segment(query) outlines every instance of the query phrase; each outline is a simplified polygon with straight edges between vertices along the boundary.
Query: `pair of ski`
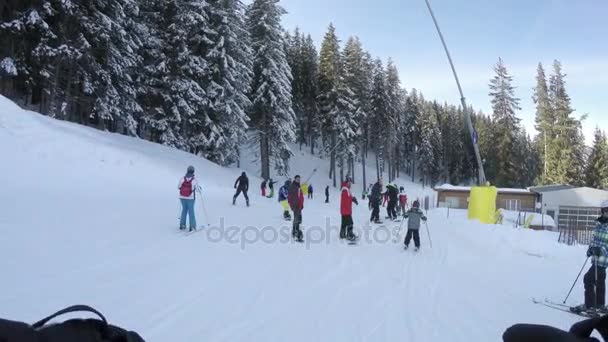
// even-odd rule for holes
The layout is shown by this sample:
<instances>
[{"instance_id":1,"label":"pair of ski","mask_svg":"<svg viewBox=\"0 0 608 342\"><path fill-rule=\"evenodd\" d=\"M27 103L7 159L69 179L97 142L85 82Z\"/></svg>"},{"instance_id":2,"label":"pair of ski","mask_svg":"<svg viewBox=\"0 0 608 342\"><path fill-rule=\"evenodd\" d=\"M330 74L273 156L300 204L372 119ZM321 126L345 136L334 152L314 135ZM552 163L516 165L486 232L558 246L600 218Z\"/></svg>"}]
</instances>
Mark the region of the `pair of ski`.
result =
<instances>
[{"instance_id":1,"label":"pair of ski","mask_svg":"<svg viewBox=\"0 0 608 342\"><path fill-rule=\"evenodd\" d=\"M540 305L557 310L565 312L582 317L587 318L592 318L599 317L602 315L608 314L608 312L591 309L587 310L577 310L573 307L564 304L551 301L547 299L543 300L539 300L534 298L532 298L533 303Z\"/></svg>"}]
</instances>

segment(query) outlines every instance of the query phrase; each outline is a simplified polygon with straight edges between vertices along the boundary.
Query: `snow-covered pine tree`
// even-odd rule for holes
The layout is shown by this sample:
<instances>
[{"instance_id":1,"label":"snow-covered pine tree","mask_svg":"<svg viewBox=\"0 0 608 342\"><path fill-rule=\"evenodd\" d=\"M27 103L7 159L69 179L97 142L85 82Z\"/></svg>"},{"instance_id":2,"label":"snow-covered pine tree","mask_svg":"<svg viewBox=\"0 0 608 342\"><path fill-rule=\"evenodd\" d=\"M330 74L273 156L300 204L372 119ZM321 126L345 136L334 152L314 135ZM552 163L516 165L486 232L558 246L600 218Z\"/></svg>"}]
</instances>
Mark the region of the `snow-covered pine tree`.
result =
<instances>
[{"instance_id":1,"label":"snow-covered pine tree","mask_svg":"<svg viewBox=\"0 0 608 342\"><path fill-rule=\"evenodd\" d=\"M337 110L338 100L338 84L341 70L340 59L341 57L339 43L334 26L330 24L323 40L320 53L319 74L319 87L318 100L322 124L323 144L325 153L330 154L330 179L333 179L333 187L337 186L336 174L337 144L337 131L336 120L334 116Z\"/></svg>"},{"instance_id":2,"label":"snow-covered pine tree","mask_svg":"<svg viewBox=\"0 0 608 342\"><path fill-rule=\"evenodd\" d=\"M496 75L490 82L490 93L493 112L494 127L493 134L494 143L496 147L497 171L496 177L493 182L498 186L507 187L516 187L522 171L520 166L524 160L518 160L516 150L517 144L517 140L520 135L520 120L516 115L516 111L520 110L519 104L520 100L515 97L515 88L512 84L513 80L501 58L500 57L494 69Z\"/></svg>"},{"instance_id":3,"label":"snow-covered pine tree","mask_svg":"<svg viewBox=\"0 0 608 342\"><path fill-rule=\"evenodd\" d=\"M292 77L286 55L283 31L280 20L285 11L279 4L279 0L255 0L247 10L247 24L251 38L254 56L253 69L253 80L250 95L252 107L249 113L253 124L257 130L257 136L260 144L261 174L262 178L270 178L270 160L274 161L275 169L281 176L289 173L288 160L292 153L287 143L295 141L295 115L292 108L291 91L291 83Z\"/></svg>"},{"instance_id":4,"label":"snow-covered pine tree","mask_svg":"<svg viewBox=\"0 0 608 342\"><path fill-rule=\"evenodd\" d=\"M97 0L91 0L76 6L74 16L77 20L77 26L89 46L89 50L85 55L86 59L82 61L82 65L91 79L84 82L91 84L91 93L94 99L91 111L91 117L95 125L100 128L131 135L137 135L138 129L138 122L142 113L142 109L139 105L136 98L135 74L140 63L140 57L137 53L141 45L135 25L135 21L139 14L139 9L135 0L117 0L113 1Z\"/></svg>"},{"instance_id":5,"label":"snow-covered pine tree","mask_svg":"<svg viewBox=\"0 0 608 342\"><path fill-rule=\"evenodd\" d=\"M585 175L585 184L589 187L601 189L608 189L608 142L605 133L600 130L599 127L596 127L593 145L587 163Z\"/></svg>"},{"instance_id":6,"label":"snow-covered pine tree","mask_svg":"<svg viewBox=\"0 0 608 342\"><path fill-rule=\"evenodd\" d=\"M388 111L386 115L385 145L386 157L388 164L389 181L395 180L399 163L398 158L397 148L398 142L398 134L400 130L402 115L404 111L403 96L404 95L401 86L398 70L390 57L387 64L386 76L387 98Z\"/></svg>"},{"instance_id":7,"label":"snow-covered pine tree","mask_svg":"<svg viewBox=\"0 0 608 342\"><path fill-rule=\"evenodd\" d=\"M374 73L373 86L371 94L370 129L370 146L376 153L376 166L378 179L383 178L384 170L384 161L387 151L387 137L392 121L389 117L390 107L390 100L388 90L386 72L380 59L376 59L374 63Z\"/></svg>"},{"instance_id":8,"label":"snow-covered pine tree","mask_svg":"<svg viewBox=\"0 0 608 342\"><path fill-rule=\"evenodd\" d=\"M337 101L334 108L330 114L333 118L336 131L336 152L338 156L338 165L340 169L340 179L345 180L345 168L347 168L347 173L351 178L353 175L352 164L354 159L358 153L359 143L357 139L357 135L359 131L359 124L357 120L357 110L359 106L355 93L347 80L355 77L355 70L344 68L341 63L338 78L336 85L337 97Z\"/></svg>"},{"instance_id":9,"label":"snow-covered pine tree","mask_svg":"<svg viewBox=\"0 0 608 342\"><path fill-rule=\"evenodd\" d=\"M537 149L541 151L542 171L540 178L540 184L548 184L547 173L547 161L546 156L550 153L549 149L553 146L552 142L555 137L553 127L555 123L555 118L551 106L547 81L544 69L540 62L537 67L536 86L534 90L533 100L536 105L535 127L538 133L536 140Z\"/></svg>"},{"instance_id":10,"label":"snow-covered pine tree","mask_svg":"<svg viewBox=\"0 0 608 342\"><path fill-rule=\"evenodd\" d=\"M303 39L300 55L302 60L301 67L301 80L302 84L301 89L302 102L305 115L305 126L306 136L309 143L311 154L315 153L316 140L320 137L320 128L321 124L319 114L319 107L317 102L319 73L319 56L313 40L310 34Z\"/></svg>"},{"instance_id":11,"label":"snow-covered pine tree","mask_svg":"<svg viewBox=\"0 0 608 342\"><path fill-rule=\"evenodd\" d=\"M205 82L206 88L206 93L209 98L207 113L217 124L221 132L222 140L218 139L217 144L208 147L205 153L206 158L217 162L223 165L227 165L237 160L239 146L244 140L248 126L247 110L252 105L247 95L250 89L253 72L253 54L250 43L249 33L245 24L245 6L238 0L209 0L210 9L209 14L209 25L215 34L205 57L208 64L209 73Z\"/></svg>"},{"instance_id":12,"label":"snow-covered pine tree","mask_svg":"<svg viewBox=\"0 0 608 342\"><path fill-rule=\"evenodd\" d=\"M210 29L209 16L209 5L206 1L192 0L175 0L175 9L168 12L173 16L167 19L171 24L166 28L164 53L167 57L167 73L164 79L166 89L164 96L168 123L177 125L175 130L166 130L162 139L163 143L194 153L202 152L222 141L222 130L208 114L209 98L206 91L206 81L209 74L209 64L206 58L209 45L213 43L216 33Z\"/></svg>"},{"instance_id":13,"label":"snow-covered pine tree","mask_svg":"<svg viewBox=\"0 0 608 342\"><path fill-rule=\"evenodd\" d=\"M553 128L555 138L550 141L551 146L548 148L547 159L547 182L559 184L569 184L578 185L583 183L585 159L585 147L581 121L573 116L573 111L570 98L567 93L566 88L565 76L562 72L561 63L558 61L554 61L554 72L550 79L549 86L549 97L555 120Z\"/></svg>"},{"instance_id":14,"label":"snow-covered pine tree","mask_svg":"<svg viewBox=\"0 0 608 342\"><path fill-rule=\"evenodd\" d=\"M60 118L85 123L78 114L74 104L78 101L79 107L84 107L82 98L78 99L81 92L80 80L84 78L82 69L77 63L89 46L75 24L77 19L74 15L75 5L69 0L43 0L30 6L26 3L18 4L14 11L5 13L0 22L0 92L25 105L38 105L39 112Z\"/></svg>"},{"instance_id":15,"label":"snow-covered pine tree","mask_svg":"<svg viewBox=\"0 0 608 342\"><path fill-rule=\"evenodd\" d=\"M137 87L137 98L143 110L140 123L140 137L156 142L172 146L177 146L176 137L180 134L175 132L178 127L178 121L169 108L165 103L165 95L168 90L165 83L168 77L168 57L165 53L166 35L164 30L172 24L169 20L175 16L177 8L174 0L149 0L140 2L140 21L138 27L138 34L141 38L142 44L138 52L141 59L141 64L135 80Z\"/></svg>"},{"instance_id":16,"label":"snow-covered pine tree","mask_svg":"<svg viewBox=\"0 0 608 342\"><path fill-rule=\"evenodd\" d=\"M355 144L358 152L361 152L361 159L364 166L365 164L367 146L368 120L369 95L371 88L371 76L368 71L372 71L367 65L367 61L359 38L355 37L350 37L347 41L343 53L343 64L344 80L353 93L353 98L356 104L356 108L354 112L354 121L357 125L357 131L351 142ZM362 185L366 183L367 179L365 172L365 166L363 169ZM351 156L351 164L353 161L354 156Z\"/></svg>"},{"instance_id":17,"label":"snow-covered pine tree","mask_svg":"<svg viewBox=\"0 0 608 342\"><path fill-rule=\"evenodd\" d=\"M421 106L422 110L419 123L420 127L420 144L418 151L419 168L421 172L421 179L424 185L428 184L433 187L438 181L441 175L441 165L442 143L441 134L437 120L437 115L431 103L427 102L423 102Z\"/></svg>"},{"instance_id":18,"label":"snow-covered pine tree","mask_svg":"<svg viewBox=\"0 0 608 342\"><path fill-rule=\"evenodd\" d=\"M420 125L421 117L421 110L418 97L418 93L416 89L412 89L409 96L407 96L405 104L404 123L403 121L404 128L402 131L402 143L404 146L405 157L407 161L406 170L412 177L412 182L414 182L416 177L418 156L418 149L420 144L421 134L421 129Z\"/></svg>"}]
</instances>

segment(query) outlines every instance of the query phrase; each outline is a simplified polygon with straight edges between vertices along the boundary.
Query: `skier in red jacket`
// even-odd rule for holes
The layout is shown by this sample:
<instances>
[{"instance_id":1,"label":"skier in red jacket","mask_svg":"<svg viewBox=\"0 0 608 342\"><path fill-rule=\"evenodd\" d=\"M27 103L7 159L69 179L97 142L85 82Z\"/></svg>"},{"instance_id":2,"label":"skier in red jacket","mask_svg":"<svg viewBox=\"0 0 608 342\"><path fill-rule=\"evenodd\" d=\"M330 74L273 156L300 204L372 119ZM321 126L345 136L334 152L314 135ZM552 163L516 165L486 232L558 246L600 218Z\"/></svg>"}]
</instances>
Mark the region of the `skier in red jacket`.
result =
<instances>
[{"instance_id":1,"label":"skier in red jacket","mask_svg":"<svg viewBox=\"0 0 608 342\"><path fill-rule=\"evenodd\" d=\"M346 180L342 183L341 198L340 208L342 217L341 222L340 239L345 239L351 241L355 241L359 238L353 233L353 227L354 223L352 217L352 203L358 204L356 197L352 195L351 190L352 180L348 176Z\"/></svg>"}]
</instances>

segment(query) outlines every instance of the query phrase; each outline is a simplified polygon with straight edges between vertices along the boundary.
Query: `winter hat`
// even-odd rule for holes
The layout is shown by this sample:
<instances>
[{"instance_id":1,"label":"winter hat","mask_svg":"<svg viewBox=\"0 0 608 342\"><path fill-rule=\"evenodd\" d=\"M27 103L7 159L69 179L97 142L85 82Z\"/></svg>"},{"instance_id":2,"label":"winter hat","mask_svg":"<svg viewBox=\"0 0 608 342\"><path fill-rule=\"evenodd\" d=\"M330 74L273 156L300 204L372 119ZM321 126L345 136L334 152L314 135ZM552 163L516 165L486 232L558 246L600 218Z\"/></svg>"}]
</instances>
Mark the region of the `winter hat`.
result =
<instances>
[{"instance_id":1,"label":"winter hat","mask_svg":"<svg viewBox=\"0 0 608 342\"><path fill-rule=\"evenodd\" d=\"M419 208L420 206L420 204L418 200L415 200L413 203L413 207L415 208Z\"/></svg>"},{"instance_id":2,"label":"winter hat","mask_svg":"<svg viewBox=\"0 0 608 342\"><path fill-rule=\"evenodd\" d=\"M246 177L246 172L242 172L242 176Z\"/></svg>"},{"instance_id":3,"label":"winter hat","mask_svg":"<svg viewBox=\"0 0 608 342\"><path fill-rule=\"evenodd\" d=\"M187 172L186 177L192 177L194 174L195 170L193 166L189 166L187 169Z\"/></svg>"}]
</instances>

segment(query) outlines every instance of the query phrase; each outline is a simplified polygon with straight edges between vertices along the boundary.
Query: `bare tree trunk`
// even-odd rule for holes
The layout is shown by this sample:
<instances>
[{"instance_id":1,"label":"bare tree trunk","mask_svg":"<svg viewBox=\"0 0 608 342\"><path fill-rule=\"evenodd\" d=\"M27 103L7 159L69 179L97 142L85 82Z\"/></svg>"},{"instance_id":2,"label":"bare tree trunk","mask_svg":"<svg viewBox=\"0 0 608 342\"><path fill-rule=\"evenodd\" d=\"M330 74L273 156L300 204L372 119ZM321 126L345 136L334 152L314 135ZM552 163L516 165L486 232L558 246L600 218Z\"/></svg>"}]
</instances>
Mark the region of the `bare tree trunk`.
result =
<instances>
[{"instance_id":1,"label":"bare tree trunk","mask_svg":"<svg viewBox=\"0 0 608 342\"><path fill-rule=\"evenodd\" d=\"M362 151L362 179L363 189L365 189L367 184L366 173L366 148L363 148Z\"/></svg>"},{"instance_id":2,"label":"bare tree trunk","mask_svg":"<svg viewBox=\"0 0 608 342\"><path fill-rule=\"evenodd\" d=\"M379 180L381 179L380 164L378 155L378 151L376 154L376 161L377 175L377 179Z\"/></svg>"},{"instance_id":3,"label":"bare tree trunk","mask_svg":"<svg viewBox=\"0 0 608 342\"><path fill-rule=\"evenodd\" d=\"M339 160L340 170L340 182L344 181L344 160L343 156L340 156L340 162Z\"/></svg>"},{"instance_id":4,"label":"bare tree trunk","mask_svg":"<svg viewBox=\"0 0 608 342\"><path fill-rule=\"evenodd\" d=\"M333 132L331 138L331 144L332 148L331 157L331 161L333 172L333 184L334 188L337 187L336 174L336 146L335 148L336 142L336 137L335 132Z\"/></svg>"}]
</instances>

